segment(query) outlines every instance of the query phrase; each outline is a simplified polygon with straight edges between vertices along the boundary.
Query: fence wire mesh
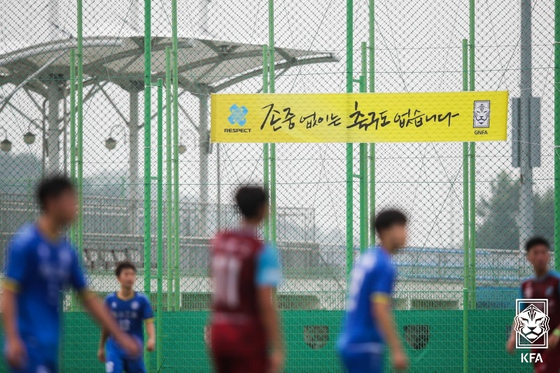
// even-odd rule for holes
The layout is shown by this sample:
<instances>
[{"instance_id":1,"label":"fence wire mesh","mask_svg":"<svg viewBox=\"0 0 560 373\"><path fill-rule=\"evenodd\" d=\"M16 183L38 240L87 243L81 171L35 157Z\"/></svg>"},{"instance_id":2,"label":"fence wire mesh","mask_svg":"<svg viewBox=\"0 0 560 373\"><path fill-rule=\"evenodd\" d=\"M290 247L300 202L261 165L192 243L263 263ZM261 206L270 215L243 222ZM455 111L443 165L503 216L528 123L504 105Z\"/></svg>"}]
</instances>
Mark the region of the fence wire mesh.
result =
<instances>
[{"instance_id":1,"label":"fence wire mesh","mask_svg":"<svg viewBox=\"0 0 560 373\"><path fill-rule=\"evenodd\" d=\"M554 242L554 8L553 0L475 1L473 9L467 0L353 1L353 24L348 23L346 2L274 0L272 19L268 2L253 0L151 1L150 27L151 67L145 69L146 1L84 0L81 13L75 0L25 1L3 0L0 23L0 244L3 248L20 225L38 217L33 188L42 176L59 171L72 176L83 192L82 220L69 233L79 250L93 290L103 296L118 289L112 272L118 260L129 259L139 267L137 290L147 293L162 319L158 319L161 342L156 353L149 355L148 365L152 372L211 372L207 351L206 327L211 294L208 241L217 230L235 227L238 219L232 197L238 184L271 182L264 144L214 144L209 141L211 93L260 93L269 88L263 86L263 45L270 44L270 30L274 26L275 93L339 93L347 90L347 33L353 33L353 78L360 76L362 41L375 56L375 64L365 66L369 90L377 92L443 92L463 90L463 39L472 38L474 73L469 75L475 90L509 90L510 108L507 142L476 143L467 157L474 163L473 177L465 180L463 143L380 144L367 148L375 164L374 178L368 181L372 211L391 206L402 208L411 217L409 246L394 258L400 271L394 299L398 328L416 372L487 372L530 371L504 350L513 315L519 281L532 273L519 248L528 237L537 233ZM360 253L360 186L358 181L360 145L352 145L352 199L347 200L347 146L343 144L277 144L276 149L276 231L285 279L277 294L288 351L286 372L341 372L335 349L345 303L349 254L354 261ZM64 299L65 321L62 370L68 372L102 371L95 357L99 333L68 294ZM515 97L538 97L541 111L531 112L531 128L540 128L540 135L521 142L512 123ZM465 269L465 229L475 233L473 268ZM528 161L515 156L524 145L536 155ZM523 4L528 4L532 24L523 19ZM163 105L157 102L158 80L162 81ZM474 196L465 200L465 184L474 191ZM157 117L162 116L163 130L158 136ZM80 31L83 35L83 53L77 48ZM472 273L475 279L465 287L464 277ZM145 71L151 81L146 99ZM176 40L172 25L177 16ZM163 172L158 185L158 164ZM78 70L83 58L83 78Z\"/></svg>"}]
</instances>

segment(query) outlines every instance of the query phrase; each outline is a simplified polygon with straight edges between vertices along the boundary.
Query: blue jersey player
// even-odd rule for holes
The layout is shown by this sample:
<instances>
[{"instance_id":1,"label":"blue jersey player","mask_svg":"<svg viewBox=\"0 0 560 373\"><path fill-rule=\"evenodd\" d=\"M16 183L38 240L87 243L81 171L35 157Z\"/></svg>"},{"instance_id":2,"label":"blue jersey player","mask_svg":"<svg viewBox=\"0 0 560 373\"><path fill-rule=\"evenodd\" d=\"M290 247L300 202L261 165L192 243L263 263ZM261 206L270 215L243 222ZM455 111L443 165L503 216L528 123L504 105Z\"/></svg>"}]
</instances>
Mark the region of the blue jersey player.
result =
<instances>
[{"instance_id":1,"label":"blue jersey player","mask_svg":"<svg viewBox=\"0 0 560 373\"><path fill-rule=\"evenodd\" d=\"M8 247L6 268L4 276L3 317L5 336L5 351L6 361L11 372L24 373L53 373L58 371L58 363L61 322L61 292L70 286L78 292L85 307L105 328L112 331L120 342L131 354L136 355L140 352L138 344L126 334L121 332L117 324L100 300L88 291L84 274L80 266L78 256L69 243L63 236L63 230L76 219L76 194L72 184L67 178L55 176L43 180L38 187L37 195L41 210L41 215L36 223L24 225L13 237Z\"/></svg>"},{"instance_id":2,"label":"blue jersey player","mask_svg":"<svg viewBox=\"0 0 560 373\"><path fill-rule=\"evenodd\" d=\"M115 274L121 286L119 291L108 296L105 301L105 305L112 313L118 322L120 329L140 342L143 341L143 327L145 323L148 337L146 348L149 352L155 350L155 329L153 321L153 312L148 299L145 295L137 293L133 290L136 277L136 267L130 262L124 261L117 264ZM142 357L131 357L107 331L103 328L98 354L99 361L105 362L106 373L145 373L146 369Z\"/></svg>"},{"instance_id":3,"label":"blue jersey player","mask_svg":"<svg viewBox=\"0 0 560 373\"><path fill-rule=\"evenodd\" d=\"M397 250L405 245L407 233L406 228L407 219L404 214L396 210L387 210L382 212L375 218L373 225L380 239L380 246L371 249L362 255L352 272L345 320L343 330L338 342L339 354L348 373L379 373L383 371L383 356L386 343L390 348L393 367L398 370L406 369L408 362L395 328L391 308L391 297L395 281L396 271L391 261L391 257Z\"/></svg>"}]
</instances>

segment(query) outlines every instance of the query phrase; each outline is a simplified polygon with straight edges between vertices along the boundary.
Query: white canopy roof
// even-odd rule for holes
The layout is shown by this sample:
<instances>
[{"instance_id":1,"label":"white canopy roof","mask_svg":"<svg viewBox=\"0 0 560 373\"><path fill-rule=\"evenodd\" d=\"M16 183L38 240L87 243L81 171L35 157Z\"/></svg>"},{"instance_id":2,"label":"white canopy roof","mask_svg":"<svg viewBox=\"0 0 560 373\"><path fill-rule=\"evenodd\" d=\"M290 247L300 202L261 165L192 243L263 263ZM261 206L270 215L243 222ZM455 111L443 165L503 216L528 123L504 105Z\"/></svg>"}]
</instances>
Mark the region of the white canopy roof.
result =
<instances>
[{"instance_id":1,"label":"white canopy roof","mask_svg":"<svg viewBox=\"0 0 560 373\"><path fill-rule=\"evenodd\" d=\"M179 39L179 82L181 87L191 92L217 92L239 82L262 74L262 57L263 49L261 45L243 44L213 40L183 38ZM108 81L115 83L127 90L142 89L144 77L144 37L84 37L84 73L85 85ZM0 86L7 84L24 85L29 89L44 96L48 93L45 82L55 79L68 79L70 50L78 45L75 40L70 39L40 44L12 52L0 55ZM297 66L338 61L337 57L331 52L275 48L275 65L278 72ZM152 47L152 79L165 78L165 48L171 46L171 39L167 37L153 38Z\"/></svg>"}]
</instances>

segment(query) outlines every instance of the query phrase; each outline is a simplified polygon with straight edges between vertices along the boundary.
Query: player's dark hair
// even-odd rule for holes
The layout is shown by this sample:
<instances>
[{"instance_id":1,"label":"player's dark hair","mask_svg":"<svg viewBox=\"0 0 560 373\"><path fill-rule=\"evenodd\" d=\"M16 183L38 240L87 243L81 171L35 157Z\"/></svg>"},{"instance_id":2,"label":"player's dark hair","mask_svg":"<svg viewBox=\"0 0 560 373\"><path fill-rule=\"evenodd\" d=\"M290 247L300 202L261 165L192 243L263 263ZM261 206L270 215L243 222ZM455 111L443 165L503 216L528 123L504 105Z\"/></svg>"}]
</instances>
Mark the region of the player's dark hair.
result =
<instances>
[{"instance_id":1,"label":"player's dark hair","mask_svg":"<svg viewBox=\"0 0 560 373\"><path fill-rule=\"evenodd\" d=\"M256 217L262 207L268 203L268 194L262 187L258 186L243 186L236 191L235 200L240 213L246 218L252 218Z\"/></svg>"},{"instance_id":2,"label":"player's dark hair","mask_svg":"<svg viewBox=\"0 0 560 373\"><path fill-rule=\"evenodd\" d=\"M550 245L548 241L544 238L539 236L536 236L531 238L527 241L525 245L525 249L527 253L534 247L539 246L545 246L549 249L550 249Z\"/></svg>"},{"instance_id":3,"label":"player's dark hair","mask_svg":"<svg viewBox=\"0 0 560 373\"><path fill-rule=\"evenodd\" d=\"M402 212L398 210L394 209L382 210L372 221L371 226L372 230L374 230L379 234L385 230L389 229L396 225L403 226L407 224L407 219L406 215Z\"/></svg>"},{"instance_id":4,"label":"player's dark hair","mask_svg":"<svg viewBox=\"0 0 560 373\"><path fill-rule=\"evenodd\" d=\"M58 198L59 196L65 192L74 190L74 186L70 179L64 176L57 175L44 178L39 183L36 190L36 195L37 201L42 211L46 206L47 201L54 198Z\"/></svg>"},{"instance_id":5,"label":"player's dark hair","mask_svg":"<svg viewBox=\"0 0 560 373\"><path fill-rule=\"evenodd\" d=\"M135 272L137 272L137 270L135 266L132 262L128 261L120 261L122 262L118 262L116 266L115 273L116 277L119 277L123 270L127 269L131 269Z\"/></svg>"}]
</instances>

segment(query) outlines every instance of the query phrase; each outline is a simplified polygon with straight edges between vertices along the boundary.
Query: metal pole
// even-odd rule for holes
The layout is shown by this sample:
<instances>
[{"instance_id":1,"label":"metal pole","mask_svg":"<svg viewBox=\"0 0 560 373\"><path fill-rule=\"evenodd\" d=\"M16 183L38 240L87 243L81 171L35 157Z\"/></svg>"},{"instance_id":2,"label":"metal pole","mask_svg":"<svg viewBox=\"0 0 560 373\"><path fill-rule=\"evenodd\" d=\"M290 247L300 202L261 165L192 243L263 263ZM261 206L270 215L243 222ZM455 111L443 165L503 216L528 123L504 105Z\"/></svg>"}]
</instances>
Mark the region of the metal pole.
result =
<instances>
[{"instance_id":1,"label":"metal pole","mask_svg":"<svg viewBox=\"0 0 560 373\"><path fill-rule=\"evenodd\" d=\"M128 219L128 229L127 233L132 234L138 234L138 216L139 194L139 156L138 158L139 147L139 93L136 89L129 92L129 169L130 213Z\"/></svg>"},{"instance_id":2,"label":"metal pole","mask_svg":"<svg viewBox=\"0 0 560 373\"><path fill-rule=\"evenodd\" d=\"M83 11L82 13L83 7L82 0L77 0L77 17L78 21L77 30L77 79L78 83L77 90L77 183L78 205L78 237L77 244L80 258L83 258L83 173Z\"/></svg>"},{"instance_id":3,"label":"metal pole","mask_svg":"<svg viewBox=\"0 0 560 373\"><path fill-rule=\"evenodd\" d=\"M463 146L463 234L464 264L463 303L463 372L468 373L468 319L469 297L470 278L469 269L469 258L470 242L469 238L470 234L469 221L469 153L468 143L464 141ZM463 57L463 91L468 91L468 39L463 39L462 49Z\"/></svg>"},{"instance_id":4,"label":"metal pole","mask_svg":"<svg viewBox=\"0 0 560 373\"><path fill-rule=\"evenodd\" d=\"M199 129L199 169L200 191L201 215L200 223L201 229L198 234L203 237L207 237L208 227L208 167L208 146L209 142L208 121L209 112L208 107L208 94L204 93L198 96L199 102L199 116L200 120Z\"/></svg>"},{"instance_id":5,"label":"metal pole","mask_svg":"<svg viewBox=\"0 0 560 373\"><path fill-rule=\"evenodd\" d=\"M475 193L476 181L475 164L476 160L475 153L475 143L471 142L469 147L470 155L469 169L470 209L469 214L470 236L470 263L471 290L470 294L471 308L476 308L476 258L475 254L476 248L476 216ZM475 91L475 0L470 0L469 40L469 87L470 91Z\"/></svg>"},{"instance_id":6,"label":"metal pole","mask_svg":"<svg viewBox=\"0 0 560 373\"><path fill-rule=\"evenodd\" d=\"M554 95L554 122L555 128L554 133L555 149L554 168L555 172L554 195L555 204L554 205L554 261L556 271L560 270L560 0L555 0L555 33L554 56L554 80L555 84Z\"/></svg>"},{"instance_id":7,"label":"metal pole","mask_svg":"<svg viewBox=\"0 0 560 373\"><path fill-rule=\"evenodd\" d=\"M167 220L167 258L167 311L171 310L172 306L172 301L173 277L172 273L173 269L172 265L173 242L174 233L172 203L173 199L172 192L172 185L173 181L172 176L172 125L171 90L171 50L167 46L165 50L166 58L166 143L166 198L167 206L166 210Z\"/></svg>"},{"instance_id":8,"label":"metal pole","mask_svg":"<svg viewBox=\"0 0 560 373\"><path fill-rule=\"evenodd\" d=\"M277 237L277 215L276 172L276 144L270 144L270 240L273 245L276 245ZM268 48L269 56L269 93L275 93L275 58L274 9L274 0L269 0L268 4L269 6L269 50Z\"/></svg>"},{"instance_id":9,"label":"metal pole","mask_svg":"<svg viewBox=\"0 0 560 373\"><path fill-rule=\"evenodd\" d=\"M156 366L157 372L161 369L163 360L162 337L162 323L163 301L162 297L163 289L163 83L162 79L158 79L157 84L158 94L157 98L158 102L158 152L157 156L158 160L157 179L157 198L158 202L157 207L157 282L157 322L156 326L157 330L157 341L156 345L160 347L157 349Z\"/></svg>"},{"instance_id":10,"label":"metal pole","mask_svg":"<svg viewBox=\"0 0 560 373\"><path fill-rule=\"evenodd\" d=\"M368 220L368 159L368 150L366 142L359 145L359 159L360 177L359 179L360 187L360 249L362 253L367 249L369 241ZM367 46L366 42L361 42L361 65L360 88L360 92L364 93L367 89Z\"/></svg>"},{"instance_id":11,"label":"metal pole","mask_svg":"<svg viewBox=\"0 0 560 373\"><path fill-rule=\"evenodd\" d=\"M145 15L144 56L144 150L144 291L148 297L151 292L151 0L145 0Z\"/></svg>"},{"instance_id":12,"label":"metal pole","mask_svg":"<svg viewBox=\"0 0 560 373\"><path fill-rule=\"evenodd\" d=\"M521 38L520 42L521 50L520 105L520 194L518 224L519 228L519 246L521 250L534 231L534 217L533 194L533 172L530 159L531 144L530 143L531 122L530 107L532 92L532 55L531 10L531 0L521 0Z\"/></svg>"},{"instance_id":13,"label":"metal pole","mask_svg":"<svg viewBox=\"0 0 560 373\"><path fill-rule=\"evenodd\" d=\"M59 104L61 95L58 77L54 75L50 76L51 81L48 86L47 94L48 96L48 122L49 124L47 145L49 162L48 163L48 169L47 174L52 175L59 173L60 161L60 141L59 118Z\"/></svg>"},{"instance_id":14,"label":"metal pole","mask_svg":"<svg viewBox=\"0 0 560 373\"><path fill-rule=\"evenodd\" d=\"M179 109L178 100L179 96L178 91L178 31L177 8L177 0L172 0L172 31L173 83L173 152L174 174L174 229L175 277L175 310L179 311L180 305L181 287L180 280L180 230L179 226L180 222L179 209L179 156L178 152L179 138Z\"/></svg>"},{"instance_id":15,"label":"metal pole","mask_svg":"<svg viewBox=\"0 0 560 373\"><path fill-rule=\"evenodd\" d=\"M55 41L58 36L58 32L57 27L60 25L59 20L59 11L58 0L49 0L49 9L48 7L49 13L49 37L50 41Z\"/></svg>"},{"instance_id":16,"label":"metal pole","mask_svg":"<svg viewBox=\"0 0 560 373\"><path fill-rule=\"evenodd\" d=\"M369 92L375 92L375 0L370 0L369 3ZM369 210L371 217L375 217L376 197L376 191L375 168L376 164L375 159L375 153L376 147L375 143L370 143L369 148L369 167L370 187ZM375 244L375 233L372 229L370 236L370 243L371 245Z\"/></svg>"},{"instance_id":17,"label":"metal pole","mask_svg":"<svg viewBox=\"0 0 560 373\"><path fill-rule=\"evenodd\" d=\"M346 146L346 203L346 274L348 280L353 264L353 144L349 143ZM347 56L346 63L346 89L347 93L351 93L353 90L353 0L347 0L347 29L346 52Z\"/></svg>"},{"instance_id":18,"label":"metal pole","mask_svg":"<svg viewBox=\"0 0 560 373\"><path fill-rule=\"evenodd\" d=\"M263 181L265 190L270 194L270 176L269 169L270 163L269 159L270 155L269 144L265 143L263 146ZM269 93L269 75L268 68L269 70L268 59L268 46L264 44L263 49L263 93ZM270 238L270 221L271 220L267 219L264 224L264 238L267 242Z\"/></svg>"}]
</instances>

